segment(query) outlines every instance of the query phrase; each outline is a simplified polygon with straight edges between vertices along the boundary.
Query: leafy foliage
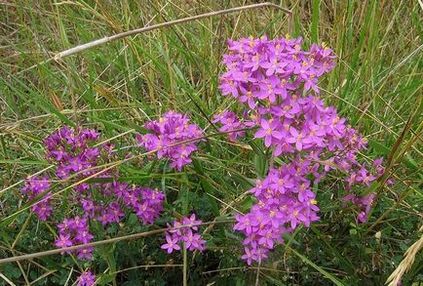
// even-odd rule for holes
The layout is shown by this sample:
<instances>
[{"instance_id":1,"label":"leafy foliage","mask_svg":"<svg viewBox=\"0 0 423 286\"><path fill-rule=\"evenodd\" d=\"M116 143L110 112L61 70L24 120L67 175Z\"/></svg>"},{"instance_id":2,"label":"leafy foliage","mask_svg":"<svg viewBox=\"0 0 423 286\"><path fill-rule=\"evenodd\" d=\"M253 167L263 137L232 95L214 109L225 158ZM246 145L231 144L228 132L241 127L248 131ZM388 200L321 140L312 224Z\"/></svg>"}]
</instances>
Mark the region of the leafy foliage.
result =
<instances>
[{"instance_id":1,"label":"leafy foliage","mask_svg":"<svg viewBox=\"0 0 423 286\"><path fill-rule=\"evenodd\" d=\"M421 89L422 49L421 44L422 24L420 6L408 1L367 2L349 1L283 1L294 12L291 24L283 12L269 8L178 25L113 42L55 62L39 64L56 52L105 36L154 23L239 5L245 1L154 1L145 5L144 1L121 1L117 4L99 1L63 2L51 3L46 1L33 5L19 1L1 3L0 8L3 19L1 27L0 96L0 259L52 249L56 229L49 221L40 222L28 211L18 211L28 205L20 193L23 178L50 166L43 156L43 138L64 124L98 129L104 138L109 138L117 149L116 159L138 151L133 133L143 131L144 122L157 118L169 109L186 114L208 134L216 132L212 119L215 114L234 106L233 98L221 98L218 88L218 76L223 68L220 63L228 38L239 38L247 35L277 37L290 33L294 36L303 36L306 44L325 41L338 55L337 67L319 85L325 101L337 107L340 114L369 139L369 150L360 156L365 160L382 156L387 159L387 173L397 181L392 187L376 187L377 202L366 224L356 224L353 210L332 199L342 193L337 175L313 187L319 196L321 221L310 228L301 228L285 237L286 244L275 249L269 261L249 268L240 260L242 236L233 232L225 221L236 210L246 213L254 202L245 192L253 186L256 179L266 174L270 162L264 148L253 140L242 143L230 143L222 136L209 137L192 157L193 162L181 174L171 169L166 161L158 161L142 156L118 167L120 179L126 183L148 186L166 193L165 212L155 225L162 228L174 218L194 212L204 221L217 221L205 227L203 236L207 241L208 251L190 254L184 263L183 253L168 255L159 247L165 242L160 234L96 247L94 254L95 268L99 285L165 285L183 280L183 264L188 263L188 284L253 285L258 274L260 285L330 285L335 280L344 285L381 285L401 260L405 251L419 236L418 230L423 209L421 143L423 126ZM8 285L4 277L19 286L32 281L36 285L71 285L79 274L91 265L68 256L54 255L0 265L0 285ZM141 225L133 213L120 223L95 232L99 240L135 233L150 231L155 227ZM411 269L403 278L403 286L422 281L422 257L420 253ZM64 215L72 211L64 207Z\"/></svg>"}]
</instances>

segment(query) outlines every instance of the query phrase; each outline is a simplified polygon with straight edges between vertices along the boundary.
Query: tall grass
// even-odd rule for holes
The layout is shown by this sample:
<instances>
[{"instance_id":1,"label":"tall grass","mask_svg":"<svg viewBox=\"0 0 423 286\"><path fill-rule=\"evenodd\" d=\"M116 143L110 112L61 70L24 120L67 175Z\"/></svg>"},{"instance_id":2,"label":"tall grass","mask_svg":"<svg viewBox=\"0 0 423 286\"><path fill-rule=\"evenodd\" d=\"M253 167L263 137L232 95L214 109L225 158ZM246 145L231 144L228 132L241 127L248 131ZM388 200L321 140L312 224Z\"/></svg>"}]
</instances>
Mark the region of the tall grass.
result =
<instances>
[{"instance_id":1,"label":"tall grass","mask_svg":"<svg viewBox=\"0 0 423 286\"><path fill-rule=\"evenodd\" d=\"M128 281L144 281L150 285L182 280L183 272L191 286L214 282L218 285L252 285L258 276L263 285L318 285L334 283L341 285L382 285L401 260L406 249L418 239L423 210L422 174L423 80L422 7L412 1L273 1L293 11L292 22L282 10L265 8L198 20L127 37L56 61L44 62L59 52L93 40L133 29L218 10L249 4L255 1L158 1L101 1L1 1L0 66L0 211L0 258L48 250L51 244L44 236L53 227L37 223L26 212L16 213L25 205L19 195L20 180L48 166L42 152L42 139L62 124L96 127L120 148L121 159L134 149L133 133L142 131L142 124L169 109L185 112L208 133L216 132L211 121L213 115L234 104L233 100L221 96L217 88L222 58L228 38L266 35L273 37L286 35L303 36L306 43L323 42L334 49L338 57L338 65L322 85L324 101L338 107L341 114L369 140L369 157L386 157L388 174L395 179L395 185L378 190L378 199L368 224L356 225L351 214L330 196L339 191L333 186L322 186L322 221L289 237L285 246L278 247L271 261L258 269L245 267L239 259L239 238L222 225L210 227L208 252L203 255L196 254L189 262L181 256L170 258L161 253L145 253L142 248L158 239L130 241L126 244L116 243L110 246L117 253L137 253L131 261L121 261L118 254L114 256L117 269L103 274L113 284L124 278ZM222 137L211 137L184 174L165 172L153 162L140 158L119 166L124 181L154 186L163 190L176 201L174 207L188 211L195 208L208 221L224 217L235 210L246 211L251 203L245 192L254 180L265 173L268 162L258 146L230 144ZM59 256L0 265L0 285L41 284L48 280L63 285L80 264L61 263ZM423 281L423 266L421 252L402 281ZM146 268L142 265L157 264L161 260L164 267ZM111 265L105 248L101 257Z\"/></svg>"}]
</instances>

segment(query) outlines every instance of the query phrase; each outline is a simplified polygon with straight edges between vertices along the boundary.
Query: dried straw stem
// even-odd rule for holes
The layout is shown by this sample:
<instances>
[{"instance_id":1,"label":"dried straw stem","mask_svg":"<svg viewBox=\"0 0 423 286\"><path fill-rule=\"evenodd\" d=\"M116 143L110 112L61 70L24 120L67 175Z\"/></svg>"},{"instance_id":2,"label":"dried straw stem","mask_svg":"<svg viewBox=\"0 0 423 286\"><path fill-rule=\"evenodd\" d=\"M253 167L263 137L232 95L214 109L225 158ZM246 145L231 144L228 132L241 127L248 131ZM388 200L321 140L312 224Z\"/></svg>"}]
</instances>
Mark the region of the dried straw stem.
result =
<instances>
[{"instance_id":1,"label":"dried straw stem","mask_svg":"<svg viewBox=\"0 0 423 286\"><path fill-rule=\"evenodd\" d=\"M82 44L66 50L56 53L54 56L21 71L18 74L26 72L38 66L49 63L53 61L58 61L65 57L81 52L100 45L108 43L115 40L161 28L163 28L175 25L206 18L248 10L266 7L276 8L288 14L289 15L290 29L292 29L293 22L292 19L292 11L286 8L280 6L273 3L267 2L263 3L248 5L215 11L202 14L179 19L157 24L124 32L92 41L88 43Z\"/></svg>"},{"instance_id":2,"label":"dried straw stem","mask_svg":"<svg viewBox=\"0 0 423 286\"><path fill-rule=\"evenodd\" d=\"M116 40L130 36L142 33L156 29L167 27L174 25L192 21L205 18L221 15L233 13L245 10L254 9L265 7L271 7L276 8L290 15L292 14L292 11L275 4L266 2L267 3L262 3L243 6L220 10L202 14L179 19L174 20L141 28L136 29L116 34L112 36L107 36L103 38L95 40L91 42L77 46L58 53L53 57L55 61L91 48Z\"/></svg>"},{"instance_id":3,"label":"dried straw stem","mask_svg":"<svg viewBox=\"0 0 423 286\"><path fill-rule=\"evenodd\" d=\"M93 242L55 249L34 253L0 259L0 265L6 263L15 262L25 260L30 260L36 258L58 254L72 251L89 247L94 247L118 242L146 237L165 232L171 230L178 229L191 226L189 225L183 225L176 227L162 228L149 231L136 233L128 235L121 236ZM218 223L233 223L235 219L229 218L231 219L222 220L217 222L213 221L209 222L205 222L197 225L208 225Z\"/></svg>"},{"instance_id":4,"label":"dried straw stem","mask_svg":"<svg viewBox=\"0 0 423 286\"><path fill-rule=\"evenodd\" d=\"M422 234L419 240L417 240L414 244L410 246L404 254L405 257L398 266L391 274L388 278L385 284L388 284L388 286L397 286L399 282L400 282L403 275L410 269L414 262L415 258L417 254L423 247L423 234ZM423 233L423 226L422 226L419 231Z\"/></svg>"}]
</instances>

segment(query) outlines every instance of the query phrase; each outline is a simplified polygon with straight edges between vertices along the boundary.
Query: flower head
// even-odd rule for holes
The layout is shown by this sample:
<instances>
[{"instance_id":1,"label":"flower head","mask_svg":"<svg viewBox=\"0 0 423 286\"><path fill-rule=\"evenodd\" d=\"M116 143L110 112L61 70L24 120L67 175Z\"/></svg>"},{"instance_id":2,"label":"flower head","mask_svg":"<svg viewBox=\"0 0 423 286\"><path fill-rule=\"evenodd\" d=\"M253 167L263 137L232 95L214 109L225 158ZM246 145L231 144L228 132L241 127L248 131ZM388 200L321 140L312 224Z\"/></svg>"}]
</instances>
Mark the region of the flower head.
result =
<instances>
[{"instance_id":1,"label":"flower head","mask_svg":"<svg viewBox=\"0 0 423 286\"><path fill-rule=\"evenodd\" d=\"M189 123L189 118L185 115L171 111L169 111L162 116L158 121L149 121L145 126L150 133L143 135L138 135L137 138L139 144L149 151L157 151L157 158L168 158L171 162L171 167L180 171L187 164L191 163L190 155L197 150L196 139L199 141L203 134L202 130L197 125Z\"/></svg>"},{"instance_id":2,"label":"flower head","mask_svg":"<svg viewBox=\"0 0 423 286\"><path fill-rule=\"evenodd\" d=\"M85 271L78 277L77 282L77 286L91 286L95 285L95 282L96 278L94 274L90 271Z\"/></svg>"},{"instance_id":3,"label":"flower head","mask_svg":"<svg viewBox=\"0 0 423 286\"><path fill-rule=\"evenodd\" d=\"M226 66L226 70L220 77L222 94L234 97L244 108L243 113L253 115L252 120L243 123L251 129L255 129L254 138L262 140L265 147L270 148L273 157L290 154L291 162L282 164L279 168L270 169L268 175L249 191L257 201L246 215L237 215L234 229L246 235L244 241L245 253L242 257L249 264L266 258L268 254L278 243L282 243L282 234L295 230L301 225L307 227L319 218L316 196L311 187L314 182L319 182L331 170L339 169L348 174L345 189L349 191L357 184L368 186L384 172L379 161L374 162L373 170L359 163L357 159L358 152L366 147L366 142L355 129L347 125L346 119L339 116L335 108L326 106L318 96L320 90L318 84L320 77L332 70L335 64L335 56L332 50L324 46L313 44L309 50L302 50L302 38L286 39L282 38L274 39L263 37L259 39L249 38L228 41L229 54L224 55L223 62ZM215 122L221 124L221 131L233 130L240 125L237 115L229 110L216 117ZM372 202L372 198L363 197L352 201L360 207L359 221L366 221Z\"/></svg>"},{"instance_id":4,"label":"flower head","mask_svg":"<svg viewBox=\"0 0 423 286\"><path fill-rule=\"evenodd\" d=\"M166 243L160 247L165 250L169 253L171 253L175 250L180 250L181 248L179 244L183 243L186 249L193 251L195 250L202 251L205 249L205 245L206 241L202 239L201 235L197 233L198 229L198 226L202 224L202 220L197 220L195 214L190 215L192 216L187 216L173 222L173 226L169 226L170 228L166 233Z\"/></svg>"}]
</instances>

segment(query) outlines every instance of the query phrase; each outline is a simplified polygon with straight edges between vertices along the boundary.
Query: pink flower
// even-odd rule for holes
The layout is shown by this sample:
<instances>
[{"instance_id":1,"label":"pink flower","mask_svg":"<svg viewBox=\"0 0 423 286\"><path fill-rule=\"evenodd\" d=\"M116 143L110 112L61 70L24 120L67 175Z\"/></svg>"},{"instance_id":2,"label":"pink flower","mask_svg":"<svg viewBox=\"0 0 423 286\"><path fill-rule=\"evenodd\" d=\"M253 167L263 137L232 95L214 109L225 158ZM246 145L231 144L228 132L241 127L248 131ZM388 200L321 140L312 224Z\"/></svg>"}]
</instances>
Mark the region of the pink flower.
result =
<instances>
[{"instance_id":1,"label":"pink flower","mask_svg":"<svg viewBox=\"0 0 423 286\"><path fill-rule=\"evenodd\" d=\"M170 235L169 236L167 233L166 238L167 243L162 245L161 248L168 251L166 252L169 254L171 253L175 250L179 250L181 249L179 245L178 244L178 238L175 238Z\"/></svg>"},{"instance_id":2,"label":"pink flower","mask_svg":"<svg viewBox=\"0 0 423 286\"><path fill-rule=\"evenodd\" d=\"M206 241L202 239L200 234L197 233L198 229L198 226L202 224L202 220L197 220L195 214L193 214L189 217L184 217L180 220L173 221L173 226L169 226L170 229L166 232L166 239L167 243L162 245L161 248L167 250L168 254L174 251L172 250L181 250L179 243L183 243L188 250L193 251L195 250L202 251L205 249L205 245Z\"/></svg>"},{"instance_id":3,"label":"pink flower","mask_svg":"<svg viewBox=\"0 0 423 286\"><path fill-rule=\"evenodd\" d=\"M77 282L77 286L91 286L95 285L95 281L96 279L94 273L93 275L91 271L85 271L78 277Z\"/></svg>"},{"instance_id":4,"label":"pink flower","mask_svg":"<svg viewBox=\"0 0 423 286\"><path fill-rule=\"evenodd\" d=\"M54 245L60 248L63 248L68 247L73 245L72 241L70 239L70 235L66 234L60 234L58 238L55 242Z\"/></svg>"},{"instance_id":5,"label":"pink flower","mask_svg":"<svg viewBox=\"0 0 423 286\"><path fill-rule=\"evenodd\" d=\"M291 127L290 130L290 137L289 137L285 140L289 143L295 144L296 149L299 151L300 151L304 148L303 147L305 136L302 131L298 132L296 128Z\"/></svg>"},{"instance_id":6,"label":"pink flower","mask_svg":"<svg viewBox=\"0 0 423 286\"><path fill-rule=\"evenodd\" d=\"M260 124L260 128L255 134L255 138L264 138L265 142L265 146L268 147L276 140L274 139L281 139L283 138L283 134L279 131L278 132L280 125L277 121L263 119Z\"/></svg>"},{"instance_id":7,"label":"pink flower","mask_svg":"<svg viewBox=\"0 0 423 286\"><path fill-rule=\"evenodd\" d=\"M257 254L256 254L254 249L251 249L247 247L245 247L244 250L245 251L241 258L246 261L248 265L251 265L253 261L257 261L258 259L258 258Z\"/></svg>"},{"instance_id":8,"label":"pink flower","mask_svg":"<svg viewBox=\"0 0 423 286\"><path fill-rule=\"evenodd\" d=\"M198 139L198 142L204 133L196 124L189 124L189 118L185 115L171 111L164 113L164 116L157 121L153 121L147 122L145 126L151 133L143 135L138 135L136 138L140 145L149 151L156 151L158 158L168 158L171 162L170 166L180 171L181 171L183 167L191 162L190 155L197 150L197 143L194 139ZM191 142L181 143L185 141L189 141Z\"/></svg>"},{"instance_id":9,"label":"pink flower","mask_svg":"<svg viewBox=\"0 0 423 286\"><path fill-rule=\"evenodd\" d=\"M51 204L51 193L46 191L50 188L50 184L47 177L39 178L41 177L32 177L25 180L25 184L21 191L29 200L33 200L39 198L39 200L30 208L37 216L40 220L45 221L50 217L53 211L53 208Z\"/></svg>"}]
</instances>

